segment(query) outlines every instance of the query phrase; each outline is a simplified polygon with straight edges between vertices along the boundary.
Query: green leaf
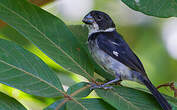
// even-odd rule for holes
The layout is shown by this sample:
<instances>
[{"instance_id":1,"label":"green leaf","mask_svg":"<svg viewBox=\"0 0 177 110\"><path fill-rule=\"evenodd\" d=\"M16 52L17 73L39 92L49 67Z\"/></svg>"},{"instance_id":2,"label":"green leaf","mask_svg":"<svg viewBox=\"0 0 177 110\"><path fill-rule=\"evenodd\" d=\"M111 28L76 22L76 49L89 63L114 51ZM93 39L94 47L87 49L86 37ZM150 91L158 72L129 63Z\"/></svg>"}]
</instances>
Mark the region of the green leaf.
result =
<instances>
[{"instance_id":1,"label":"green leaf","mask_svg":"<svg viewBox=\"0 0 177 110\"><path fill-rule=\"evenodd\" d=\"M128 6L133 9L135 10L151 16L162 17L164 18L169 17L177 17L177 0L120 0L123 2Z\"/></svg>"},{"instance_id":2,"label":"green leaf","mask_svg":"<svg viewBox=\"0 0 177 110\"><path fill-rule=\"evenodd\" d=\"M89 59L94 66L95 72L102 76L103 77L108 80L111 80L115 78L110 74L104 71L93 59L90 54L88 50L88 46L86 45L88 45L87 40L88 42L87 38L88 40L88 28L84 26L78 25L72 25L68 26L71 31L75 36L85 50L89 56Z\"/></svg>"},{"instance_id":3,"label":"green leaf","mask_svg":"<svg viewBox=\"0 0 177 110\"><path fill-rule=\"evenodd\" d=\"M102 97L104 101L105 101L111 105L119 110L161 110L161 108L160 106L152 95L148 93L138 90L130 88L124 87L120 87L114 86L114 89L108 90L101 89L97 89L95 90L98 96ZM177 99L175 99L171 97L171 99L175 100ZM172 105L174 110L175 106Z\"/></svg>"},{"instance_id":4,"label":"green leaf","mask_svg":"<svg viewBox=\"0 0 177 110\"><path fill-rule=\"evenodd\" d=\"M62 100L59 100L50 105L46 108L43 110L56 110L56 107L60 105L58 104L61 104L63 105L57 110L67 110L66 107L66 103L63 104L62 103L64 100L65 99L60 99Z\"/></svg>"},{"instance_id":5,"label":"green leaf","mask_svg":"<svg viewBox=\"0 0 177 110\"><path fill-rule=\"evenodd\" d=\"M20 0L16 1L12 0L2 0L0 3L0 19L1 19L8 24L14 28L27 39L33 43L38 47L48 56L64 68L68 70L84 76L90 80L92 79L93 71L92 67L88 59L88 57L85 51L84 50L66 26L61 20L49 13L41 9L40 8L29 3L25 0Z\"/></svg>"},{"instance_id":6,"label":"green leaf","mask_svg":"<svg viewBox=\"0 0 177 110\"><path fill-rule=\"evenodd\" d=\"M4 94L0 92L0 110L27 110L25 107L16 100L12 98L7 95Z\"/></svg>"},{"instance_id":7,"label":"green leaf","mask_svg":"<svg viewBox=\"0 0 177 110\"><path fill-rule=\"evenodd\" d=\"M91 98L89 99L82 99L76 100L82 105L76 104L77 103L73 101L69 101L67 104L67 110L117 110L111 106L107 103L102 100L102 99ZM81 105L85 107L87 109L83 109L83 107L81 107Z\"/></svg>"},{"instance_id":8,"label":"green leaf","mask_svg":"<svg viewBox=\"0 0 177 110\"><path fill-rule=\"evenodd\" d=\"M87 41L88 37L88 28L86 26L76 25L69 25L68 27L73 34L74 34L76 38L88 54L89 53L88 50L88 46L87 48L88 42L87 43L88 39Z\"/></svg>"},{"instance_id":9,"label":"green leaf","mask_svg":"<svg viewBox=\"0 0 177 110\"><path fill-rule=\"evenodd\" d=\"M27 47L30 45L30 42L26 39L14 29L11 27L7 25L5 26L0 28L0 38L6 39L12 41L13 41L17 43L22 46Z\"/></svg>"},{"instance_id":10,"label":"green leaf","mask_svg":"<svg viewBox=\"0 0 177 110\"><path fill-rule=\"evenodd\" d=\"M67 110L117 110L111 106L107 103L102 100L103 99L90 98L88 99L80 99L76 100L79 102L77 104L75 101L71 101L71 100L62 105L63 104L61 104L63 101L63 100L56 101L56 102L45 109L46 110L56 110L56 108L59 104L60 106L60 103L62 106L61 107L59 110L66 110L66 107L65 109L62 109L62 107L65 108L63 107L67 106ZM85 109L83 108L84 106L85 108Z\"/></svg>"},{"instance_id":11,"label":"green leaf","mask_svg":"<svg viewBox=\"0 0 177 110\"><path fill-rule=\"evenodd\" d=\"M12 87L14 87L23 91L30 94L39 96L48 97L54 97L61 96L61 93L63 93L63 89L61 84L55 73L46 65L43 61L33 54L20 47L14 43L4 40L1 39L0 42L0 83L2 83Z\"/></svg>"},{"instance_id":12,"label":"green leaf","mask_svg":"<svg viewBox=\"0 0 177 110\"><path fill-rule=\"evenodd\" d=\"M67 90L67 94L68 94L74 97L80 98L88 96L91 92L93 90L90 90L90 85L88 83L84 82L79 82L81 83L78 83L72 86Z\"/></svg>"},{"instance_id":13,"label":"green leaf","mask_svg":"<svg viewBox=\"0 0 177 110\"><path fill-rule=\"evenodd\" d=\"M6 25L0 28L0 38L12 41L16 43L29 51L33 53L43 60L45 63L49 65L49 67L50 67L56 70L62 71L62 73L64 72L63 68L57 64L44 53L37 47L31 42L24 37L22 36L24 35L22 35L13 28L8 25ZM71 72L66 72L69 73L71 74ZM61 75L60 76L61 78Z\"/></svg>"},{"instance_id":14,"label":"green leaf","mask_svg":"<svg viewBox=\"0 0 177 110\"><path fill-rule=\"evenodd\" d=\"M173 103L169 102L172 106L173 107L172 110L177 110L177 105Z\"/></svg>"}]
</instances>

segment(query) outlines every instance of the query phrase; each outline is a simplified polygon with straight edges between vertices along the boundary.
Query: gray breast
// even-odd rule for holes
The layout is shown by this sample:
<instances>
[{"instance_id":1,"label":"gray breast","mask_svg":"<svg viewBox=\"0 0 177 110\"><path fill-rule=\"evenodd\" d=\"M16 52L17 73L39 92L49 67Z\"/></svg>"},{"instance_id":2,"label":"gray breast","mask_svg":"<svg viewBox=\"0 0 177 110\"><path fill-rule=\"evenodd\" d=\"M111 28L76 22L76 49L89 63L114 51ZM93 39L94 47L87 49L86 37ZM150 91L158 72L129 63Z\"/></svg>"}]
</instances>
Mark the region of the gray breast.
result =
<instances>
[{"instance_id":1,"label":"gray breast","mask_svg":"<svg viewBox=\"0 0 177 110\"><path fill-rule=\"evenodd\" d=\"M100 49L99 48L97 44L97 39L93 40L90 40L88 46L90 52L92 56L98 65L99 65L106 71L111 74L115 76L115 73L120 74L121 78L127 80L133 80L134 78L134 76L131 71L130 68L121 63L117 60L113 58L109 55Z\"/></svg>"}]
</instances>

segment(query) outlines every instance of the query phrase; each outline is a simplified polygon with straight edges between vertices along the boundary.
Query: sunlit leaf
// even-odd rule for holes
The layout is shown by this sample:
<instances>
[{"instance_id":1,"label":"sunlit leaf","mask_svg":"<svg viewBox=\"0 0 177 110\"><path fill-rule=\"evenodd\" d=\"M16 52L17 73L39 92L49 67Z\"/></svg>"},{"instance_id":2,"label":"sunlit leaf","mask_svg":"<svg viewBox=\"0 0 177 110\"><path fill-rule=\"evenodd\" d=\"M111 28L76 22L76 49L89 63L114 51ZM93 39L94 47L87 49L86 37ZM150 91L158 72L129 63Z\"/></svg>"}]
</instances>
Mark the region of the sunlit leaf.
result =
<instances>
[{"instance_id":1,"label":"sunlit leaf","mask_svg":"<svg viewBox=\"0 0 177 110\"><path fill-rule=\"evenodd\" d=\"M0 110L27 110L25 107L16 100L0 92Z\"/></svg>"},{"instance_id":2,"label":"sunlit leaf","mask_svg":"<svg viewBox=\"0 0 177 110\"><path fill-rule=\"evenodd\" d=\"M55 73L41 60L38 57L31 53L20 47L14 43L4 40L1 39L0 42L0 83L2 83L12 87L14 87L23 91L27 93L39 96L52 97L62 96L61 95L63 89L61 84Z\"/></svg>"},{"instance_id":3,"label":"sunlit leaf","mask_svg":"<svg viewBox=\"0 0 177 110\"><path fill-rule=\"evenodd\" d=\"M29 3L24 0L20 0L16 1L12 0L2 0L0 3L0 19L1 19L8 24L14 28L27 39L33 43L38 47L48 56L64 68L68 70L79 74L86 77L90 80L92 79L93 71L92 67L88 59L88 57L86 53L78 42L73 35L66 26L60 19L41 9L40 8Z\"/></svg>"},{"instance_id":4,"label":"sunlit leaf","mask_svg":"<svg viewBox=\"0 0 177 110\"><path fill-rule=\"evenodd\" d=\"M175 0L162 0L164 1L160 0L120 0L123 2L131 8L137 11L139 11L143 13L151 16L164 17L177 17L177 1Z\"/></svg>"},{"instance_id":5,"label":"sunlit leaf","mask_svg":"<svg viewBox=\"0 0 177 110\"><path fill-rule=\"evenodd\" d=\"M26 49L33 53L39 57L47 64L51 67L55 69L56 70L62 70L63 73L63 71L62 67L61 67L57 64L51 59L40 50L31 42L30 42L18 32L13 28L8 25L4 25L6 26L0 28L0 38L8 40L15 42Z\"/></svg>"}]
</instances>

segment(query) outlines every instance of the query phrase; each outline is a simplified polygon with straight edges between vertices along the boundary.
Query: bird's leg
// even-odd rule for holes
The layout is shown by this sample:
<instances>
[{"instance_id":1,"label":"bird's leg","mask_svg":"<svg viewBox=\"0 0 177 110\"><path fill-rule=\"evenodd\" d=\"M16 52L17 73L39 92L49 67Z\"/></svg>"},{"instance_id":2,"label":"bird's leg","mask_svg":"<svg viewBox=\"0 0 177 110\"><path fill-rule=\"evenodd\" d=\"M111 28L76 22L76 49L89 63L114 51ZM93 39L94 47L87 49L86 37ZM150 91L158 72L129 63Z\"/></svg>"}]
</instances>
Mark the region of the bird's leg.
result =
<instances>
[{"instance_id":1,"label":"bird's leg","mask_svg":"<svg viewBox=\"0 0 177 110\"><path fill-rule=\"evenodd\" d=\"M91 88L91 90L97 88L110 89L114 88L111 86L108 87L106 86L115 82L117 82L121 80L120 77L120 75L116 73L116 78L115 79L101 85L97 85L92 83L91 86L90 90Z\"/></svg>"},{"instance_id":2,"label":"bird's leg","mask_svg":"<svg viewBox=\"0 0 177 110\"><path fill-rule=\"evenodd\" d=\"M177 97L177 88L175 88L175 86L174 82L167 82L169 83L162 84L157 87L157 89L161 88L162 87L170 87L170 89L174 91L174 96Z\"/></svg>"}]
</instances>

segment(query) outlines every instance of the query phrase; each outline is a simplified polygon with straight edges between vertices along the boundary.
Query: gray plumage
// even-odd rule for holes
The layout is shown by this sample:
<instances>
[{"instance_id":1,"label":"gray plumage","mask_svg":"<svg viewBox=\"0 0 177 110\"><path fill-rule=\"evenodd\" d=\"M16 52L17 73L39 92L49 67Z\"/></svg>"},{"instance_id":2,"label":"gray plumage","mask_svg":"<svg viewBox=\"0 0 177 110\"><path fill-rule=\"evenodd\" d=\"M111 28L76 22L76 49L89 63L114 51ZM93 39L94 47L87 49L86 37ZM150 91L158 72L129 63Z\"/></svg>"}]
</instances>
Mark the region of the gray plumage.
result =
<instances>
[{"instance_id":1,"label":"gray plumage","mask_svg":"<svg viewBox=\"0 0 177 110\"><path fill-rule=\"evenodd\" d=\"M146 73L142 64L138 57L135 54L129 47L127 43L124 40L121 35L116 32L115 25L111 18L106 13L98 11L92 11L84 17L83 22L87 24L89 28L88 45L89 50L93 58L96 62L99 65L106 71L112 75L115 76L115 79L108 82L102 85L97 85L93 84L91 88L92 89L99 88L110 89L113 87L107 86L110 84L116 82L120 80L129 80L138 82L145 85L151 92L163 109L164 110L170 110L172 109L170 105L167 101L158 91L153 85L146 74Z\"/></svg>"},{"instance_id":2,"label":"gray plumage","mask_svg":"<svg viewBox=\"0 0 177 110\"><path fill-rule=\"evenodd\" d=\"M106 53L98 47L97 38L94 39L96 40L88 40L88 47L89 51L91 54L93 58L96 62L101 67L106 71L112 75L116 77L116 74L119 74L120 78L121 76L120 80L126 80L139 81L134 75L132 70L128 67L112 57ZM114 50L113 53L114 55Z\"/></svg>"}]
</instances>

